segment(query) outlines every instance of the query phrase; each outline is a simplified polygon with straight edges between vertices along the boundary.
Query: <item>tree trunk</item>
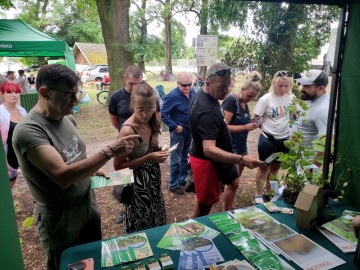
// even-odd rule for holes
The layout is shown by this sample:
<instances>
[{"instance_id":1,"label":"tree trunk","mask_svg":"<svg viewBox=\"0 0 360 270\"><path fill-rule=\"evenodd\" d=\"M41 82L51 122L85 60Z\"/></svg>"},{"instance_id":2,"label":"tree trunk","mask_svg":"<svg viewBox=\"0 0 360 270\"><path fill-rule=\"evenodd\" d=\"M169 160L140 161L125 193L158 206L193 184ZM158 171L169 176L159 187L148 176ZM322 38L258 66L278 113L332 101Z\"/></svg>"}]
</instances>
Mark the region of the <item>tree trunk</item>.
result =
<instances>
[{"instance_id":1,"label":"tree trunk","mask_svg":"<svg viewBox=\"0 0 360 270\"><path fill-rule=\"evenodd\" d=\"M165 70L166 74L168 73L172 73L172 56L171 37L171 7L170 0L166 0L165 2L164 13L165 35L165 57L166 61L165 66Z\"/></svg>"},{"instance_id":2,"label":"tree trunk","mask_svg":"<svg viewBox=\"0 0 360 270\"><path fill-rule=\"evenodd\" d=\"M96 0L96 3L100 20L106 49L111 81L109 98L113 92L114 92L125 85L123 79L123 75L127 67L133 64L133 57L131 52L126 49L126 45L130 43L129 24L129 16L130 0Z\"/></svg>"},{"instance_id":3,"label":"tree trunk","mask_svg":"<svg viewBox=\"0 0 360 270\"><path fill-rule=\"evenodd\" d=\"M208 5L208 0L202 0L201 7L199 22L200 22L200 35L207 35L208 33L208 27L207 29L208 21L208 9L207 11ZM205 79L207 68L206 66L200 66L199 69L198 75L205 80Z\"/></svg>"},{"instance_id":4,"label":"tree trunk","mask_svg":"<svg viewBox=\"0 0 360 270\"><path fill-rule=\"evenodd\" d=\"M147 0L142 0L141 6L141 10L144 12L141 12L141 20L140 18L141 27L140 32L141 30L140 45L141 45L145 43L147 38L147 21L145 16L146 6ZM145 63L144 54L141 54L139 58L138 65L145 73Z\"/></svg>"}]
</instances>

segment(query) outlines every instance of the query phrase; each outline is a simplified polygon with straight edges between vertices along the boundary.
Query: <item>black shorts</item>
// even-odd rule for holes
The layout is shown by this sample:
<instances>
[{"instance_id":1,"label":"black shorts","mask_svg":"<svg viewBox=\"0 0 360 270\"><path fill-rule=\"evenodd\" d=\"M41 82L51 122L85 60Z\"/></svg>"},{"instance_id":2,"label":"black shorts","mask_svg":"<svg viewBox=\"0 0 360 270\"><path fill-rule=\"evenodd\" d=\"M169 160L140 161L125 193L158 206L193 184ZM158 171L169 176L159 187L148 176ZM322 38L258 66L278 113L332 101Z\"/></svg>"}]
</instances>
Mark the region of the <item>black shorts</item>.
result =
<instances>
[{"instance_id":1,"label":"black shorts","mask_svg":"<svg viewBox=\"0 0 360 270\"><path fill-rule=\"evenodd\" d=\"M284 142L290 138L286 138L279 140L275 139L272 135L266 134L267 138L261 132L258 142L258 150L259 158L262 162L263 161L268 158L271 154L278 152L288 153L289 149L284 145Z\"/></svg>"}]
</instances>

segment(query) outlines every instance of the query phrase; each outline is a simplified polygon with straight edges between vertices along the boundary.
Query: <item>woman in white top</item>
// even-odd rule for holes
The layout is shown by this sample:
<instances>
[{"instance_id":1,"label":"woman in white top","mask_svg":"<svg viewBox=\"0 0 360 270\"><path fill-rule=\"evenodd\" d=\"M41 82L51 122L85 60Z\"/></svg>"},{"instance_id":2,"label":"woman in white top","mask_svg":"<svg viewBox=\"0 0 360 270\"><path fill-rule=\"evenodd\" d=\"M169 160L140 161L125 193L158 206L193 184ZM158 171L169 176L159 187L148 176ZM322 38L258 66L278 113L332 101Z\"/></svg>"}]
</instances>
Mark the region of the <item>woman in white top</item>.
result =
<instances>
[{"instance_id":1,"label":"woman in white top","mask_svg":"<svg viewBox=\"0 0 360 270\"><path fill-rule=\"evenodd\" d=\"M255 118L260 117L264 118L261 127L261 134L259 138L258 147L259 159L263 161L268 158L271 154L279 152L288 152L289 149L284 146L284 141L288 140L290 133L288 106L289 106L294 96L292 92L293 81L292 74L286 71L278 71L275 75L268 93L261 97L257 103L254 110ZM255 203L263 203L262 195L263 195L265 180L267 185L267 191L269 191L269 175L277 175L281 164L277 161L273 161L268 166L259 168L256 174L256 183L257 187L255 199Z\"/></svg>"}]
</instances>

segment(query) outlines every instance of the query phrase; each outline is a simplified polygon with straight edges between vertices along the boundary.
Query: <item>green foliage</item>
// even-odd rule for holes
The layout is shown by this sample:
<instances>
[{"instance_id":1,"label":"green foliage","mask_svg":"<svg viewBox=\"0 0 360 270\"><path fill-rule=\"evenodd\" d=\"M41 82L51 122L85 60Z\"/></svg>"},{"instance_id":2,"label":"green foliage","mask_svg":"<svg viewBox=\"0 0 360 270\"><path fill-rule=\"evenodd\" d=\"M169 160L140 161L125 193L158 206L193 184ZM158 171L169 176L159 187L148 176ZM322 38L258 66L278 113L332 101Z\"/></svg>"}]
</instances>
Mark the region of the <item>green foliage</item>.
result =
<instances>
[{"instance_id":1,"label":"green foliage","mask_svg":"<svg viewBox=\"0 0 360 270\"><path fill-rule=\"evenodd\" d=\"M10 0L0 0L0 7L7 10L13 7L12 1Z\"/></svg>"},{"instance_id":2,"label":"green foliage","mask_svg":"<svg viewBox=\"0 0 360 270\"><path fill-rule=\"evenodd\" d=\"M289 113L290 120L289 121L290 127L295 124L295 120L300 116L305 116L308 109L308 106L306 102L302 100L295 96L291 101L291 102L287 108Z\"/></svg>"},{"instance_id":3,"label":"green foliage","mask_svg":"<svg viewBox=\"0 0 360 270\"><path fill-rule=\"evenodd\" d=\"M308 170L303 170L303 166L307 166L312 164L312 158L314 154L312 150L308 147L303 145L304 137L301 132L295 132L290 138L290 139L284 142L285 146L289 149L289 153L281 153L279 157L279 161L281 162L281 168L287 171L286 184L290 190L297 191L301 191L306 181L312 182L314 177L312 173Z\"/></svg>"},{"instance_id":4,"label":"green foliage","mask_svg":"<svg viewBox=\"0 0 360 270\"><path fill-rule=\"evenodd\" d=\"M29 216L31 217L27 217L23 222L23 228L25 229L29 228L34 224L35 216Z\"/></svg>"},{"instance_id":5,"label":"green foliage","mask_svg":"<svg viewBox=\"0 0 360 270\"><path fill-rule=\"evenodd\" d=\"M264 80L263 84L265 89L268 89L272 77L278 70L286 70L294 72L300 72L309 68L308 62L319 54L321 47L329 40L331 24L337 19L339 12L339 8L335 6L312 5L292 4L280 2L273 3L263 2L255 2L224 0L212 0L210 7L210 20L215 27L232 24L240 28L247 41L253 41L257 46L257 50L254 50L255 58L250 60L257 62L257 68L263 76ZM243 54L239 53L239 58L243 57ZM236 59L236 55L231 58Z\"/></svg>"}]
</instances>

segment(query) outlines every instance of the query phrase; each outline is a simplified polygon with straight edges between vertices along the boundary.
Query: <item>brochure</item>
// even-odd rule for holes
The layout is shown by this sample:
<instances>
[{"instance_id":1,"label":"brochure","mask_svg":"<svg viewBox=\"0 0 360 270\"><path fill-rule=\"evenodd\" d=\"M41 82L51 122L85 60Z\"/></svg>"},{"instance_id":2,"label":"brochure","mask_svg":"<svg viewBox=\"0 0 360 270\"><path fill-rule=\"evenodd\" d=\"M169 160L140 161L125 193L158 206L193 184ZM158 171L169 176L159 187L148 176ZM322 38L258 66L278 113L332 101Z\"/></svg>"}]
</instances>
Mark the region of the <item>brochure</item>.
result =
<instances>
[{"instance_id":1,"label":"brochure","mask_svg":"<svg viewBox=\"0 0 360 270\"><path fill-rule=\"evenodd\" d=\"M343 260L301 234L297 234L287 238L273 242L276 246L284 252L293 261L303 269L322 269L320 270L330 269L334 268L347 262L343 261Z\"/></svg>"},{"instance_id":2,"label":"brochure","mask_svg":"<svg viewBox=\"0 0 360 270\"><path fill-rule=\"evenodd\" d=\"M247 262L248 261L243 260L241 261L237 259L229 261L219 264L215 266L210 266L210 270L254 270L256 269Z\"/></svg>"},{"instance_id":3,"label":"brochure","mask_svg":"<svg viewBox=\"0 0 360 270\"><path fill-rule=\"evenodd\" d=\"M109 179L103 176L93 176L91 179L91 189L102 188L102 187L118 185L125 185L129 184L134 183L133 169L126 168L121 170L114 172L109 173L110 177Z\"/></svg>"},{"instance_id":4,"label":"brochure","mask_svg":"<svg viewBox=\"0 0 360 270\"><path fill-rule=\"evenodd\" d=\"M78 262L74 263L68 265L68 270L79 270L77 269L86 270L94 270L94 259L92 258L87 258L89 259L82 260Z\"/></svg>"},{"instance_id":5,"label":"brochure","mask_svg":"<svg viewBox=\"0 0 360 270\"><path fill-rule=\"evenodd\" d=\"M330 241L338 248L344 253L351 253L356 251L356 245L355 245L344 239L340 237L326 229L322 227L317 227L318 230Z\"/></svg>"},{"instance_id":6,"label":"brochure","mask_svg":"<svg viewBox=\"0 0 360 270\"><path fill-rule=\"evenodd\" d=\"M326 229L344 239L355 245L357 244L357 240L354 233L352 225L352 221L355 216L360 214L359 212L349 211L350 210L345 210L342 215L342 216L329 222L322 225L322 227L326 228Z\"/></svg>"},{"instance_id":7,"label":"brochure","mask_svg":"<svg viewBox=\"0 0 360 270\"><path fill-rule=\"evenodd\" d=\"M193 237L183 240L182 243L178 265L178 269L203 269L212 265L214 265L218 262L224 261L222 256L212 240L207 239L203 237Z\"/></svg>"},{"instance_id":8,"label":"brochure","mask_svg":"<svg viewBox=\"0 0 360 270\"><path fill-rule=\"evenodd\" d=\"M181 250L182 246L184 240L189 239L195 237L203 237L209 240L211 240L220 234L219 232L213 229L194 220L190 219L186 221L181 223L175 223L170 226L168 230L163 237L159 242L157 246L158 248L162 248L174 250Z\"/></svg>"},{"instance_id":9,"label":"brochure","mask_svg":"<svg viewBox=\"0 0 360 270\"><path fill-rule=\"evenodd\" d=\"M275 203L271 202L266 202L268 203L263 203L263 204L269 212L278 212L286 214L293 214L294 210L295 209L290 208L280 207L276 206Z\"/></svg>"},{"instance_id":10,"label":"brochure","mask_svg":"<svg viewBox=\"0 0 360 270\"><path fill-rule=\"evenodd\" d=\"M146 235L146 233L140 233L122 237L118 237L111 239L102 241L101 267L108 267L132 261L138 260L152 256L153 254L150 244Z\"/></svg>"}]
</instances>

